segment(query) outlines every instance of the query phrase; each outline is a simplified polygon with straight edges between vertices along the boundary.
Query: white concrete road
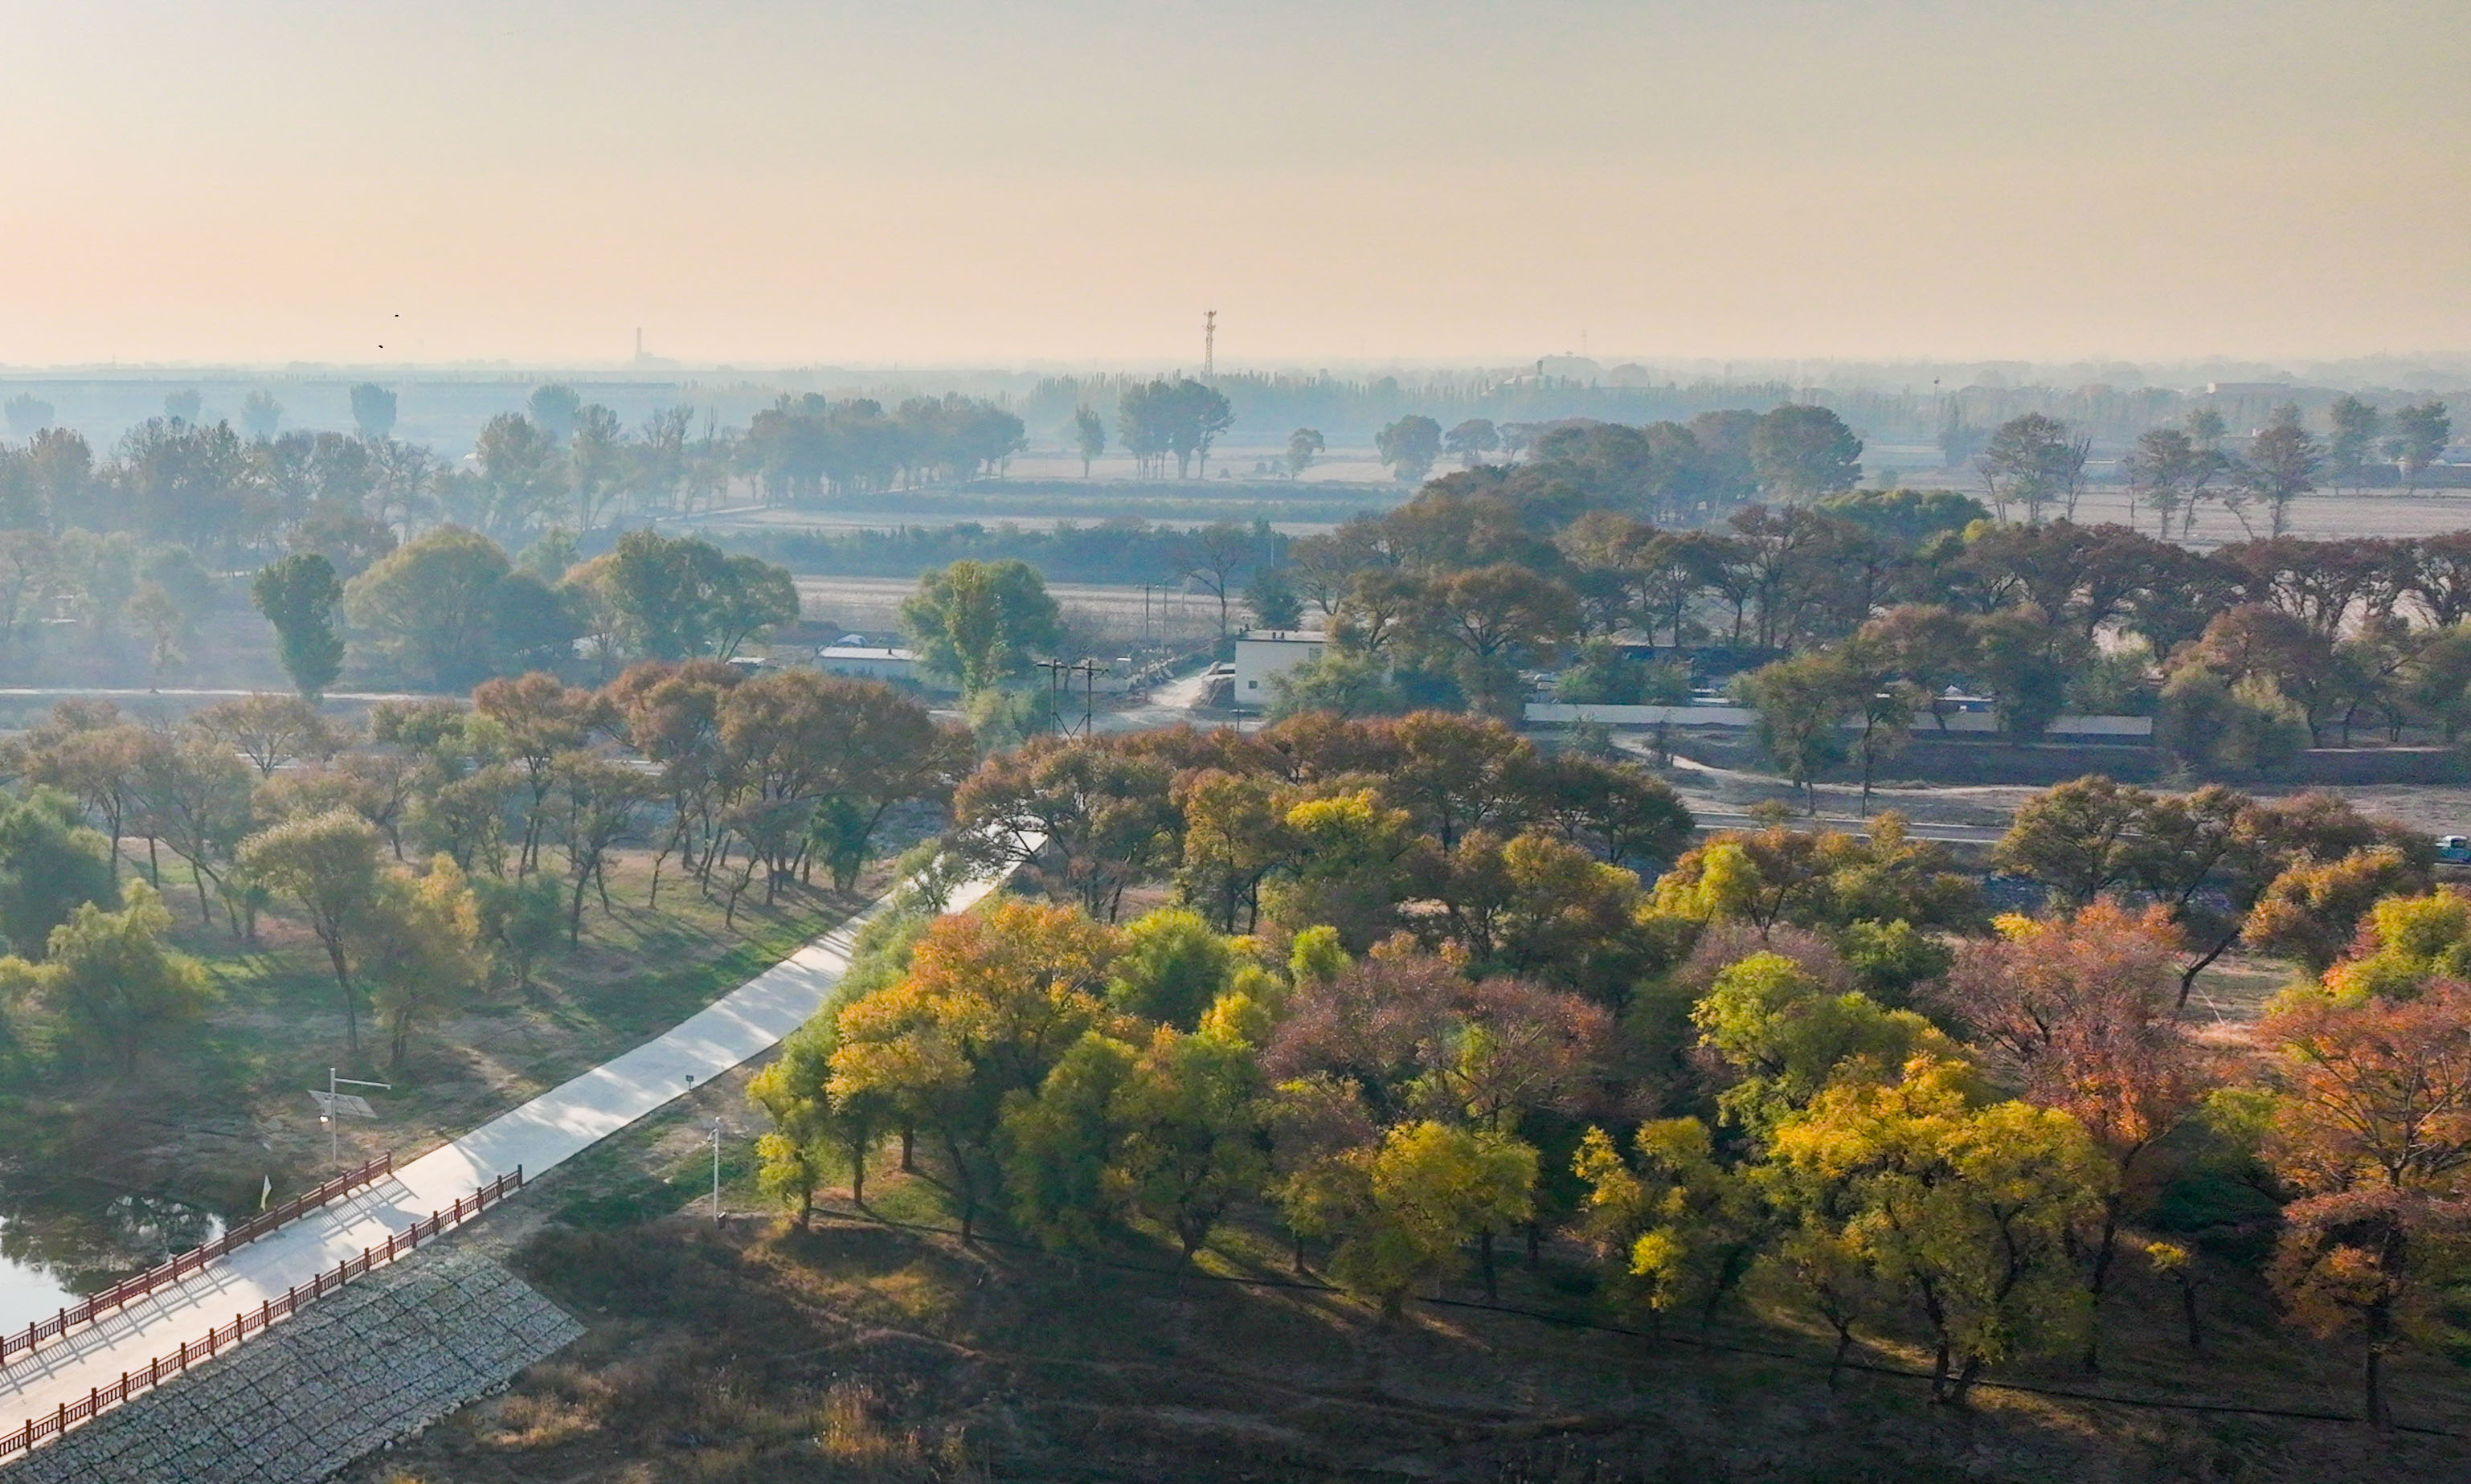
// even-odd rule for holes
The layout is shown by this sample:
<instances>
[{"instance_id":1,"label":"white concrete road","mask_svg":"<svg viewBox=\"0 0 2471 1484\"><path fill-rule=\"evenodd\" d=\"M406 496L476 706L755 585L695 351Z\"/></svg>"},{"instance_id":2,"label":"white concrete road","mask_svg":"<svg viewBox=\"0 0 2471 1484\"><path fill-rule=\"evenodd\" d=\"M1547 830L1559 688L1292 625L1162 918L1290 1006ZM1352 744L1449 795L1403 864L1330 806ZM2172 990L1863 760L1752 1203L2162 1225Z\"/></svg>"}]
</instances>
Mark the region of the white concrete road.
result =
<instances>
[{"instance_id":1,"label":"white concrete road","mask_svg":"<svg viewBox=\"0 0 2471 1484\"><path fill-rule=\"evenodd\" d=\"M1681 798L1691 811L1700 828L1706 831L1745 831L1765 828L1764 820L1705 796L1683 793ZM1910 838L1943 842L1994 844L2006 836L2006 830L1992 827L1941 822L1908 821L1905 834ZM1833 815L1809 816L1797 812L1782 821L1788 829L1804 832L1826 829L1857 836L1868 834L1866 818Z\"/></svg>"},{"instance_id":2,"label":"white concrete road","mask_svg":"<svg viewBox=\"0 0 2471 1484\"><path fill-rule=\"evenodd\" d=\"M186 1280L35 1350L0 1370L0 1431L9 1431L168 1353L371 1246L520 1166L528 1181L687 1093L689 1076L701 1083L766 1050L812 1017L847 967L855 933L881 903L667 1032L397 1169L391 1177L300 1219ZM983 881L955 894L950 908L957 911L993 888Z\"/></svg>"}]
</instances>

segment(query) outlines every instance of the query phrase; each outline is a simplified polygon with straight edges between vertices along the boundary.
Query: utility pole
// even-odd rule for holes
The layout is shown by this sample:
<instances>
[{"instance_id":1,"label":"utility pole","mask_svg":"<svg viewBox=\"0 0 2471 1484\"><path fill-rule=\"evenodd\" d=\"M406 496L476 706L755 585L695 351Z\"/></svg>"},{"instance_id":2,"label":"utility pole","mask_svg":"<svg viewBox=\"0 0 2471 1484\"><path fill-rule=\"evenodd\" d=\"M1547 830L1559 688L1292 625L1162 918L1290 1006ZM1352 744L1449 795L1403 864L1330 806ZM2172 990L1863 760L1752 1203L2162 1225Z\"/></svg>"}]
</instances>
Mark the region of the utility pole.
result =
<instances>
[{"instance_id":1,"label":"utility pole","mask_svg":"<svg viewBox=\"0 0 2471 1484\"><path fill-rule=\"evenodd\" d=\"M1094 734L1094 675L1102 669L1093 661L1086 659L1076 663L1054 660L1036 662L1036 667L1048 672L1050 679L1050 696L1055 699L1059 733L1069 738L1077 734L1064 721L1061 701L1069 699L1071 675L1081 674L1085 680L1085 716L1078 735L1085 738Z\"/></svg>"},{"instance_id":2,"label":"utility pole","mask_svg":"<svg viewBox=\"0 0 2471 1484\"><path fill-rule=\"evenodd\" d=\"M720 1187L720 1147L721 1122L717 1117L712 1122L710 1130L712 1149L712 1204L713 1217L717 1225L721 1221Z\"/></svg>"},{"instance_id":3,"label":"utility pole","mask_svg":"<svg viewBox=\"0 0 2471 1484\"><path fill-rule=\"evenodd\" d=\"M1215 310L1205 311L1205 341L1204 382L1214 381L1214 331Z\"/></svg>"}]
</instances>

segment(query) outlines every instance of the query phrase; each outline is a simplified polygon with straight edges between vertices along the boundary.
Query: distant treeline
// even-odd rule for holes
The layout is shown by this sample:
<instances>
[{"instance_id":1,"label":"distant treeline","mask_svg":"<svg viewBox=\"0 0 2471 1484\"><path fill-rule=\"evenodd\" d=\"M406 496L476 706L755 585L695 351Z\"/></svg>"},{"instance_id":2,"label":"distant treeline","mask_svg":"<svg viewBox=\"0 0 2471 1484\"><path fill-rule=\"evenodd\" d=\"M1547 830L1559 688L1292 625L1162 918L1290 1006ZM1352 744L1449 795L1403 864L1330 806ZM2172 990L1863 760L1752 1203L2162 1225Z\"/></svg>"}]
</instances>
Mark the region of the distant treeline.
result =
<instances>
[{"instance_id":1,"label":"distant treeline","mask_svg":"<svg viewBox=\"0 0 2471 1484\"><path fill-rule=\"evenodd\" d=\"M1083 527L1062 522L1049 530L965 522L950 526L842 531L710 532L711 539L732 551L756 555L799 573L851 577L912 577L961 559L989 561L1014 557L1031 564L1049 581L1125 584L1175 582L1188 567L1195 530L1128 519ZM1285 539L1256 527L1253 533L1278 560Z\"/></svg>"},{"instance_id":2,"label":"distant treeline","mask_svg":"<svg viewBox=\"0 0 2471 1484\"><path fill-rule=\"evenodd\" d=\"M2278 406L2294 403L2316 422L2340 394L2330 389L2262 385L2226 388L2219 394L2153 387L1886 387L1709 381L1650 385L1621 381L1618 368L1602 379L1551 374L1506 377L1498 373L1440 373L1413 380L1254 373L1220 374L1212 383L1234 411L1227 442L1243 448L1278 443L1295 427L1318 428L1334 446L1367 446L1382 426L1410 412L1430 416L1446 426L1476 416L1503 425L1585 417L1623 423L1686 422L1705 412L1736 409L1762 412L1792 402L1826 406L1870 441L1953 446L1958 462L1979 450L1971 440L2013 417L2034 412L2066 421L2093 438L2097 453L2122 450L2146 430L2206 407L2218 412L2234 434L2263 425ZM1035 445L1063 440L1076 406L1114 409L1125 387L1144 377L1109 374L1049 377L1014 403ZM2365 401L2389 412L2416 398L2374 392Z\"/></svg>"}]
</instances>

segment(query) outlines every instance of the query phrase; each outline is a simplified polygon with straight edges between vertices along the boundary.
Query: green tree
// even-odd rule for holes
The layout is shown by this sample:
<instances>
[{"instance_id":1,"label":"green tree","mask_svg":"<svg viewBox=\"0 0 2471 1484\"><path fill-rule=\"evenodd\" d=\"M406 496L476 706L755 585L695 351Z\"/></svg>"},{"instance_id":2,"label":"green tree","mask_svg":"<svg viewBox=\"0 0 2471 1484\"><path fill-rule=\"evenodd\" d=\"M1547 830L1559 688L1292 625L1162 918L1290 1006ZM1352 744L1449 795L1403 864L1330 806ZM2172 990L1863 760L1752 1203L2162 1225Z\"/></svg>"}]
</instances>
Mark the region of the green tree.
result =
<instances>
[{"instance_id":1,"label":"green tree","mask_svg":"<svg viewBox=\"0 0 2471 1484\"><path fill-rule=\"evenodd\" d=\"M50 789L35 788L21 795L0 794L0 931L7 938L0 948L39 959L52 933L84 903L116 906L120 894L105 836L79 824L74 802Z\"/></svg>"},{"instance_id":2,"label":"green tree","mask_svg":"<svg viewBox=\"0 0 2471 1484\"><path fill-rule=\"evenodd\" d=\"M568 487L567 463L559 436L545 425L521 413L506 412L487 419L475 438L474 456L479 465L477 481L469 489L477 504L472 513L491 535L505 542L517 542L527 530L562 523L567 513Z\"/></svg>"},{"instance_id":3,"label":"green tree","mask_svg":"<svg viewBox=\"0 0 2471 1484\"><path fill-rule=\"evenodd\" d=\"M1761 415L1751 432L1750 456L1759 481L1785 502L1807 501L1851 489L1860 480L1863 444L1832 411L1819 406L1787 404Z\"/></svg>"},{"instance_id":4,"label":"green tree","mask_svg":"<svg viewBox=\"0 0 2471 1484\"><path fill-rule=\"evenodd\" d=\"M1329 646L1320 654L1270 678L1272 700L1265 713L1269 720L1278 721L1303 715L1322 713L1344 718L1396 716L1409 710L1409 703L1391 679L1391 667L1377 654L1352 652L1342 647Z\"/></svg>"},{"instance_id":5,"label":"green tree","mask_svg":"<svg viewBox=\"0 0 2471 1484\"><path fill-rule=\"evenodd\" d=\"M562 384L547 384L534 389L528 399L526 409L531 420L553 443L564 444L573 434L583 407L580 395L571 388Z\"/></svg>"},{"instance_id":6,"label":"green tree","mask_svg":"<svg viewBox=\"0 0 2471 1484\"><path fill-rule=\"evenodd\" d=\"M238 854L240 871L251 883L299 903L314 933L327 949L341 998L350 1047L357 1052L359 993L354 984L348 956L353 938L376 907L381 887L378 832L354 813L339 810L284 821L243 841Z\"/></svg>"},{"instance_id":7,"label":"green tree","mask_svg":"<svg viewBox=\"0 0 2471 1484\"><path fill-rule=\"evenodd\" d=\"M1232 984L1237 964L1233 948L1194 911L1162 907L1125 925L1122 954L1116 960L1109 987L1109 1001L1128 1013L1184 1030L1196 1029L1204 1014Z\"/></svg>"},{"instance_id":8,"label":"green tree","mask_svg":"<svg viewBox=\"0 0 2471 1484\"><path fill-rule=\"evenodd\" d=\"M798 617L798 598L788 571L750 556L729 556L698 537L665 538L647 529L624 532L610 554L588 566L585 580L607 601L618 620L618 640L632 654L654 659L676 660L711 654L726 659L756 634Z\"/></svg>"},{"instance_id":9,"label":"green tree","mask_svg":"<svg viewBox=\"0 0 2471 1484\"><path fill-rule=\"evenodd\" d=\"M595 729L607 724L608 715L603 700L582 688L563 686L554 676L537 671L518 677L503 677L484 682L473 692L473 712L478 718L494 726L489 739L521 771L529 794L517 868L521 874L537 866L541 843L550 823L549 800L557 784L556 764L560 755L580 747Z\"/></svg>"},{"instance_id":10,"label":"green tree","mask_svg":"<svg viewBox=\"0 0 2471 1484\"><path fill-rule=\"evenodd\" d=\"M1298 427L1289 436L1283 458L1288 476L1292 480L1298 478L1327 447L1325 436L1317 430Z\"/></svg>"},{"instance_id":11,"label":"green tree","mask_svg":"<svg viewBox=\"0 0 2471 1484\"><path fill-rule=\"evenodd\" d=\"M2256 436L2239 468L2240 483L2251 493L2269 506L2271 536L2282 537L2288 527L2291 501L2316 488L2316 476L2324 459L2317 441L2306 433L2295 406L2286 405L2275 410L2267 427Z\"/></svg>"},{"instance_id":12,"label":"green tree","mask_svg":"<svg viewBox=\"0 0 2471 1484\"><path fill-rule=\"evenodd\" d=\"M1257 568L1245 592L1245 604L1252 612L1257 626L1276 630L1297 628L1303 621L1303 601L1288 568L1265 565Z\"/></svg>"},{"instance_id":13,"label":"green tree","mask_svg":"<svg viewBox=\"0 0 2471 1484\"><path fill-rule=\"evenodd\" d=\"M389 437L397 419L398 398L395 392L372 383L361 383L351 388L349 395L351 414L364 438L377 443Z\"/></svg>"},{"instance_id":14,"label":"green tree","mask_svg":"<svg viewBox=\"0 0 2471 1484\"><path fill-rule=\"evenodd\" d=\"M1578 625L1578 605L1568 586L1515 563L1497 563L1439 576L1424 585L1419 635L1433 652L1447 656L1461 690L1477 709L1512 721L1518 718L1525 689L1518 669L1522 662L1550 663L1558 654L1561 644Z\"/></svg>"},{"instance_id":15,"label":"green tree","mask_svg":"<svg viewBox=\"0 0 2471 1484\"><path fill-rule=\"evenodd\" d=\"M2083 486L2084 465L2090 451L2090 439L2077 436L2062 420L2034 412L2009 420L1993 432L1979 460L1980 472L1996 509L2005 520L2012 506L2021 506L2027 525L2039 524L2046 506L2059 506L2061 519L2072 520Z\"/></svg>"},{"instance_id":16,"label":"green tree","mask_svg":"<svg viewBox=\"0 0 2471 1484\"><path fill-rule=\"evenodd\" d=\"M1282 800L1270 780L1212 766L1188 772L1174 782L1174 803L1184 821L1181 860L1174 877L1180 901L1204 912L1221 933L1249 932L1259 925L1260 885L1286 860Z\"/></svg>"},{"instance_id":17,"label":"green tree","mask_svg":"<svg viewBox=\"0 0 2471 1484\"><path fill-rule=\"evenodd\" d=\"M902 606L902 624L928 668L957 682L965 695L975 695L1027 673L1032 657L1050 652L1062 643L1061 612L1037 571L1020 560L1009 558L994 562L961 561L921 577L918 589Z\"/></svg>"},{"instance_id":18,"label":"green tree","mask_svg":"<svg viewBox=\"0 0 2471 1484\"><path fill-rule=\"evenodd\" d=\"M163 945L173 919L149 885L133 883L124 908L114 912L89 901L77 907L68 919L51 931L45 960L37 965L13 955L0 959L0 997L11 1000L31 993L130 1073L147 1041L171 1028L200 1019L216 996L201 966Z\"/></svg>"},{"instance_id":19,"label":"green tree","mask_svg":"<svg viewBox=\"0 0 2471 1484\"><path fill-rule=\"evenodd\" d=\"M24 757L28 781L70 795L102 822L107 844L106 860L116 872L127 822L138 807L138 767L147 734L143 728L120 721L114 704L64 701L55 708L52 719L26 738Z\"/></svg>"},{"instance_id":20,"label":"green tree","mask_svg":"<svg viewBox=\"0 0 2471 1484\"><path fill-rule=\"evenodd\" d=\"M409 673L445 688L459 689L490 674L497 649L498 590L512 570L502 549L483 535L450 526L433 530L403 545L345 585L344 606L356 625L366 632Z\"/></svg>"},{"instance_id":21,"label":"green tree","mask_svg":"<svg viewBox=\"0 0 2471 1484\"><path fill-rule=\"evenodd\" d=\"M2088 775L2036 793L2018 807L2010 829L1993 851L1993 863L2004 871L2031 878L2049 887L2063 906L2082 907L2135 878L2141 860L2142 835L2155 802L2150 791L2099 775Z\"/></svg>"},{"instance_id":22,"label":"green tree","mask_svg":"<svg viewBox=\"0 0 2471 1484\"><path fill-rule=\"evenodd\" d=\"M555 782L555 821L559 842L567 858L571 884L567 925L570 946L579 942L580 922L587 887L599 887L604 912L610 909L604 870L610 851L634 829L646 802L652 794L652 782L625 762L573 748L555 756L551 772Z\"/></svg>"},{"instance_id":23,"label":"green tree","mask_svg":"<svg viewBox=\"0 0 2471 1484\"><path fill-rule=\"evenodd\" d=\"M1237 1202L1259 1194L1269 1174L1261 1138L1259 1070L1253 1047L1214 1025L1193 1034L1163 1027L1154 1033L1115 1094L1113 1119L1119 1133L1113 1169L1131 1210L1173 1233L1188 1262L1199 1251L1221 1217Z\"/></svg>"},{"instance_id":24,"label":"green tree","mask_svg":"<svg viewBox=\"0 0 2471 1484\"><path fill-rule=\"evenodd\" d=\"M252 389L245 398L242 412L243 425L253 439L267 440L273 438L278 431L285 410L270 391L262 388Z\"/></svg>"},{"instance_id":25,"label":"green tree","mask_svg":"<svg viewBox=\"0 0 2471 1484\"><path fill-rule=\"evenodd\" d=\"M2131 489L2131 500L2140 496L2154 506L2158 520L2158 534L2169 540L2175 512L2180 517L2182 540L2190 533L2197 507L2209 482L2223 470L2223 460L2217 451L2201 445L2187 430L2163 427L2147 430L2122 466ZM2130 526L2135 525L2131 507Z\"/></svg>"},{"instance_id":26,"label":"green tree","mask_svg":"<svg viewBox=\"0 0 2471 1484\"><path fill-rule=\"evenodd\" d=\"M484 875L468 881L475 894L481 941L488 948L495 969L511 974L516 991L529 994L533 968L563 932L565 912L557 882L539 875L510 878Z\"/></svg>"},{"instance_id":27,"label":"green tree","mask_svg":"<svg viewBox=\"0 0 2471 1484\"><path fill-rule=\"evenodd\" d=\"M749 1097L770 1117L775 1127L759 1142L759 1181L768 1194L795 1205L801 1227L811 1218L816 1192L835 1167L848 1173L854 1200L863 1209L868 1156L887 1125L881 1100L871 1095L835 1097L829 1090L832 1055L837 1044L836 1014L842 1001L837 1001L784 1041L780 1054L749 1082Z\"/></svg>"},{"instance_id":28,"label":"green tree","mask_svg":"<svg viewBox=\"0 0 2471 1484\"><path fill-rule=\"evenodd\" d=\"M599 524L610 502L622 495L629 460L636 451L615 412L602 405L591 404L577 408L568 440L568 479L572 487L577 529L589 532Z\"/></svg>"},{"instance_id":29,"label":"green tree","mask_svg":"<svg viewBox=\"0 0 2471 1484\"><path fill-rule=\"evenodd\" d=\"M333 624L333 611L343 599L343 589L326 556L314 553L297 553L266 566L251 582L251 594L256 606L276 629L281 662L303 696L314 698L331 685L340 672L345 648Z\"/></svg>"},{"instance_id":30,"label":"green tree","mask_svg":"<svg viewBox=\"0 0 2471 1484\"><path fill-rule=\"evenodd\" d=\"M1222 393L1188 377L1172 384L1163 380L1128 386L1119 402L1118 430L1124 447L1134 454L1148 474L1170 453L1177 459L1180 478L1190 477L1196 456L1205 467L1212 443L1233 423L1233 409Z\"/></svg>"},{"instance_id":31,"label":"green tree","mask_svg":"<svg viewBox=\"0 0 2471 1484\"><path fill-rule=\"evenodd\" d=\"M1408 414L1381 428L1376 437L1376 451L1381 462L1391 468L1400 482L1410 485L1423 482L1442 449L1442 429L1434 419L1419 414Z\"/></svg>"},{"instance_id":32,"label":"green tree","mask_svg":"<svg viewBox=\"0 0 2471 1484\"><path fill-rule=\"evenodd\" d=\"M1137 1050L1128 1043L1092 1030L1073 1044L1047 1073L1034 1095L1020 1092L1007 1098L1001 1114L1000 1138L1004 1177L1018 1224L1050 1249L1090 1248L1099 1244L1106 1228L1125 1213L1124 1194L1114 1166L1121 1138L1115 1116L1118 1094L1131 1075Z\"/></svg>"},{"instance_id":33,"label":"green tree","mask_svg":"<svg viewBox=\"0 0 2471 1484\"><path fill-rule=\"evenodd\" d=\"M413 1031L463 1004L485 982L488 961L482 943L479 904L461 870L448 858L438 857L420 878L397 868L383 873L371 907L352 929L351 956L388 1030L391 1066L403 1066Z\"/></svg>"},{"instance_id":34,"label":"green tree","mask_svg":"<svg viewBox=\"0 0 2471 1484\"><path fill-rule=\"evenodd\" d=\"M1861 703L1853 678L1833 654L1815 652L1771 663L1750 675L1743 685L1759 718L1759 737L1771 759L1783 768L1790 782L1803 791L1808 813L1816 814L1815 781L1819 774L1844 761L1847 754L1842 725Z\"/></svg>"},{"instance_id":35,"label":"green tree","mask_svg":"<svg viewBox=\"0 0 2471 1484\"><path fill-rule=\"evenodd\" d=\"M2218 777L2249 778L2271 774L2296 760L2309 746L2306 711L2283 693L2270 676L2254 675L2233 682L2204 666L2192 664L2174 671L2162 689L2155 725L2155 742L2166 754Z\"/></svg>"},{"instance_id":36,"label":"green tree","mask_svg":"<svg viewBox=\"0 0 2471 1484\"><path fill-rule=\"evenodd\" d=\"M1855 489L1818 500L1817 508L1905 549L1918 549L1939 535L1961 532L1976 522L1989 520L1990 512L1978 501L1953 490L1898 488L1886 490Z\"/></svg>"},{"instance_id":37,"label":"green tree","mask_svg":"<svg viewBox=\"0 0 2471 1484\"><path fill-rule=\"evenodd\" d=\"M232 860L241 842L253 826L252 769L226 745L198 732L149 735L141 751L137 776L137 794L150 838L158 838L191 865L201 921L209 919L208 883L226 893L227 909L234 906L227 893L230 883L218 867ZM236 936L244 930L236 912L231 923Z\"/></svg>"},{"instance_id":38,"label":"green tree","mask_svg":"<svg viewBox=\"0 0 2471 1484\"><path fill-rule=\"evenodd\" d=\"M1449 430L1443 437L1443 447L1460 461L1463 467L1474 467L1501 446L1500 435L1491 420L1477 417L1466 419Z\"/></svg>"},{"instance_id":39,"label":"green tree","mask_svg":"<svg viewBox=\"0 0 2471 1484\"><path fill-rule=\"evenodd\" d=\"M1286 811L1283 823L1293 849L1286 867L1262 888L1263 915L1285 928L1330 927L1352 951L1361 951L1386 938L1397 923L1411 856L1419 848L1408 811L1388 807L1375 790L1369 789L1298 802Z\"/></svg>"},{"instance_id":40,"label":"green tree","mask_svg":"<svg viewBox=\"0 0 2471 1484\"><path fill-rule=\"evenodd\" d=\"M2038 738L2063 711L2068 680L2090 648L2078 631L2054 626L2037 611L2005 608L1974 619L1970 624L1975 645L1971 675L1993 699L2001 731L2012 738Z\"/></svg>"},{"instance_id":41,"label":"green tree","mask_svg":"<svg viewBox=\"0 0 2471 1484\"><path fill-rule=\"evenodd\" d=\"M2388 454L2395 459L2408 490L2415 490L2418 477L2441 456L2451 437L2452 426L2445 403L2432 399L2397 410L2392 418L2395 433L2387 445Z\"/></svg>"},{"instance_id":42,"label":"green tree","mask_svg":"<svg viewBox=\"0 0 2471 1484\"><path fill-rule=\"evenodd\" d=\"M185 658L178 642L188 629L187 617L162 583L150 578L141 582L127 605L128 616L149 638L153 678L158 683L170 670Z\"/></svg>"},{"instance_id":43,"label":"green tree","mask_svg":"<svg viewBox=\"0 0 2471 1484\"><path fill-rule=\"evenodd\" d=\"M2331 432L2326 447L2328 468L2339 488L2345 481L2357 484L2374 453L2383 416L2375 407L2353 395L2338 397L2329 410Z\"/></svg>"},{"instance_id":44,"label":"green tree","mask_svg":"<svg viewBox=\"0 0 2471 1484\"><path fill-rule=\"evenodd\" d=\"M1107 430L1104 420L1094 409L1082 406L1074 411L1074 434L1075 445L1083 465L1085 481L1091 478L1093 462L1104 454L1107 443Z\"/></svg>"}]
</instances>

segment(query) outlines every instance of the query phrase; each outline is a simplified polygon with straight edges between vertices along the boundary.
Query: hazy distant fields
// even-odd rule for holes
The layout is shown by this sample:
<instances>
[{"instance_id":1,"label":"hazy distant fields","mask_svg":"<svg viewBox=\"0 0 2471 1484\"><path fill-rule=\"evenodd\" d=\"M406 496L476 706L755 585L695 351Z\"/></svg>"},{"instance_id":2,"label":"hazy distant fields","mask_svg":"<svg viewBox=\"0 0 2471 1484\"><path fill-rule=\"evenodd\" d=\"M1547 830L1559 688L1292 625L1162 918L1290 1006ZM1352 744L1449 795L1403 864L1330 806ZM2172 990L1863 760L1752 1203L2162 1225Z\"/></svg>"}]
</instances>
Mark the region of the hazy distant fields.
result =
<instances>
[{"instance_id":1,"label":"hazy distant fields","mask_svg":"<svg viewBox=\"0 0 2471 1484\"><path fill-rule=\"evenodd\" d=\"M1123 642L1138 641L1145 632L1153 641L1196 642L1216 636L1219 613L1215 599L1202 593L1179 594L1136 586L1080 583L1048 583L1048 589L1065 611L1068 621L1085 627L1094 637ZM799 575L796 579L804 618L861 633L887 634L900 630L900 602L918 589L915 579ZM1246 622L1240 601L1233 605L1233 626Z\"/></svg>"}]
</instances>

